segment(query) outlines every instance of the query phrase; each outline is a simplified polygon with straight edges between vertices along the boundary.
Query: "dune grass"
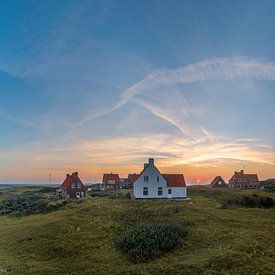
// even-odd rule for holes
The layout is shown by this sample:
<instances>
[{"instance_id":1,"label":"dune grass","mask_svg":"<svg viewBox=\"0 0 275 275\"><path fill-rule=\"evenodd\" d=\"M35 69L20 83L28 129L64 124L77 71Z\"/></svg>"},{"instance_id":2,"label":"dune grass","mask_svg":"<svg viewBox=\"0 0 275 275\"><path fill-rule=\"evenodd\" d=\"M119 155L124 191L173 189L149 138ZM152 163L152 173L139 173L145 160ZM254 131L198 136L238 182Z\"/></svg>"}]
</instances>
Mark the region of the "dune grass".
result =
<instances>
[{"instance_id":1,"label":"dune grass","mask_svg":"<svg viewBox=\"0 0 275 275\"><path fill-rule=\"evenodd\" d=\"M114 197L89 197L76 204L70 204L64 209L52 213L33 215L22 217L0 217L0 269L6 270L11 274L150 274L196 274L200 273L209 274L275 274L275 209L242 208L238 207L222 209L219 198L236 195L230 190L213 191L206 188L189 188L189 195L192 200L184 201L156 200L152 201L132 201L122 196ZM116 249L114 244L121 234L133 226L146 223L167 223L188 227L188 237L183 245L157 259L144 263L136 264L129 260L126 256ZM268 192L268 196L275 198L274 194ZM256 190L261 194L266 195L266 192ZM253 194L249 190L245 194Z\"/></svg>"}]
</instances>

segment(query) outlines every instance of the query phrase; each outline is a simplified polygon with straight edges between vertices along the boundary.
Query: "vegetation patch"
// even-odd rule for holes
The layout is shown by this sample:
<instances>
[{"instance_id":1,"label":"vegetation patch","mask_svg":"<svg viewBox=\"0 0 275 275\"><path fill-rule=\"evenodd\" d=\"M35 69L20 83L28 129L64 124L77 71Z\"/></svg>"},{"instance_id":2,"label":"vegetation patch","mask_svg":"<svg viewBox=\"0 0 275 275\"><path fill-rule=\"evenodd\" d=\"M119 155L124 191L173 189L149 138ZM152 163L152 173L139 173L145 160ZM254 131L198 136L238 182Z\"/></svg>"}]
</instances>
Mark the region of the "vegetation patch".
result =
<instances>
[{"instance_id":1,"label":"vegetation patch","mask_svg":"<svg viewBox=\"0 0 275 275\"><path fill-rule=\"evenodd\" d=\"M271 208L275 207L275 201L273 198L266 196L260 196L256 194L252 194L254 195L246 196L242 196L226 200L222 203L222 208L226 208L229 206L235 205L236 206L254 208Z\"/></svg>"},{"instance_id":2,"label":"vegetation patch","mask_svg":"<svg viewBox=\"0 0 275 275\"><path fill-rule=\"evenodd\" d=\"M129 256L133 261L138 262L143 262L148 261L168 252L182 244L187 234L187 230L184 228L176 225L166 224L141 224L134 227L122 235L118 240L116 244L117 248Z\"/></svg>"},{"instance_id":3,"label":"vegetation patch","mask_svg":"<svg viewBox=\"0 0 275 275\"><path fill-rule=\"evenodd\" d=\"M31 192L27 191L27 192L17 196L5 199L0 202L0 215L5 216L3 215L16 216L25 216L33 214L43 213L47 213L52 212L58 210L66 205L72 201L68 200L58 200L55 198L49 198L45 196L40 193Z\"/></svg>"},{"instance_id":4,"label":"vegetation patch","mask_svg":"<svg viewBox=\"0 0 275 275\"><path fill-rule=\"evenodd\" d=\"M266 190L271 192L275 192L275 179L267 179L269 180L262 181L261 184L265 191Z\"/></svg>"}]
</instances>

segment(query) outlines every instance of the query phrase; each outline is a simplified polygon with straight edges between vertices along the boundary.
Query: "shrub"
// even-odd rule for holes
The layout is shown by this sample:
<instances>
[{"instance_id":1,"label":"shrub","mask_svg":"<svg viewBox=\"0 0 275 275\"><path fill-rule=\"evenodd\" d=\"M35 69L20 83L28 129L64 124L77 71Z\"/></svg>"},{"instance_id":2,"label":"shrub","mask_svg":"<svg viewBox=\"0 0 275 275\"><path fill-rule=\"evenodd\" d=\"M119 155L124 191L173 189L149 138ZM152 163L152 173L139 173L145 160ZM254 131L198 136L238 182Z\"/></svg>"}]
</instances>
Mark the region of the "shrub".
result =
<instances>
[{"instance_id":1,"label":"shrub","mask_svg":"<svg viewBox=\"0 0 275 275\"><path fill-rule=\"evenodd\" d=\"M165 224L141 224L134 227L122 235L118 240L116 244L116 247L129 256L133 261L138 262L142 262L150 260L163 254L166 252L170 251L180 245L186 237L187 233L186 229L175 225Z\"/></svg>"},{"instance_id":2,"label":"shrub","mask_svg":"<svg viewBox=\"0 0 275 275\"><path fill-rule=\"evenodd\" d=\"M71 202L70 200L60 200L56 201L45 197L39 194L29 192L27 193L25 192L24 194L4 200L0 202L0 215L19 216L24 216L33 214L44 213L52 212L62 208Z\"/></svg>"},{"instance_id":3,"label":"shrub","mask_svg":"<svg viewBox=\"0 0 275 275\"><path fill-rule=\"evenodd\" d=\"M256 195L258 194L254 194L251 196L246 196L236 197L236 198L223 201L222 206L222 208L226 208L231 205L231 206L234 205L243 207L254 208L270 208L275 207L275 201L270 197L265 197Z\"/></svg>"}]
</instances>

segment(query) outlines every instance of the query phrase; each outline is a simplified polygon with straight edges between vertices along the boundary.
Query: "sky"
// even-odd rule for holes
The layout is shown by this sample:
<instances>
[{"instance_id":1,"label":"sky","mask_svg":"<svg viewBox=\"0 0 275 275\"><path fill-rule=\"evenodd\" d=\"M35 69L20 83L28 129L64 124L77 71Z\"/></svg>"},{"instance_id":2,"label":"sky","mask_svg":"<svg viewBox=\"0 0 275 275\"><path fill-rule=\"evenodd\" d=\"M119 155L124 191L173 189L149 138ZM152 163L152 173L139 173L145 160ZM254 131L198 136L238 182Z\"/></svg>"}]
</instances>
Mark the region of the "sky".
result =
<instances>
[{"instance_id":1,"label":"sky","mask_svg":"<svg viewBox=\"0 0 275 275\"><path fill-rule=\"evenodd\" d=\"M53 182L60 182L66 174L77 170L82 180L88 182L100 181L103 173L113 172L125 176L129 173L140 172L148 157L153 157L159 170L164 173L183 173L188 184L209 182L217 175L222 175L226 181L237 170L245 169L248 173L258 173L260 179L275 177L275 55L274 47L275 41L275 0L210 0L182 0L176 1L148 0L144 1L88 0L25 0L3 0L0 4L0 182L14 182L47 183L50 173Z\"/></svg>"}]
</instances>

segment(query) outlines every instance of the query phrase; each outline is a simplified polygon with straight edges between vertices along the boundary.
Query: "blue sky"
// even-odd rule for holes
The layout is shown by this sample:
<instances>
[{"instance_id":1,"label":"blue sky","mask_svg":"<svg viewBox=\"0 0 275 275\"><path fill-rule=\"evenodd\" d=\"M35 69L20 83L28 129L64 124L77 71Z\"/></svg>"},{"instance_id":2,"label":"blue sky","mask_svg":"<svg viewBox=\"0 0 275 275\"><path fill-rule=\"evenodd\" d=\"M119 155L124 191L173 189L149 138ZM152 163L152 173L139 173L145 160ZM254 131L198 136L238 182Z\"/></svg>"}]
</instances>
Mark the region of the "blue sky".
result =
<instances>
[{"instance_id":1,"label":"blue sky","mask_svg":"<svg viewBox=\"0 0 275 275\"><path fill-rule=\"evenodd\" d=\"M234 170L245 168L248 172L258 172L261 178L272 177L275 166L275 130L273 126L275 115L275 55L274 48L275 36L274 1L96 1L72 0L46 1L2 1L0 11L0 171L1 181L46 181L50 172L58 182L67 172L78 170L85 180L94 181L100 179L102 172L113 171L125 175L129 172L139 172L146 158L153 155L162 171L184 173L191 184L198 180L206 182L220 172L227 180Z\"/></svg>"}]
</instances>

